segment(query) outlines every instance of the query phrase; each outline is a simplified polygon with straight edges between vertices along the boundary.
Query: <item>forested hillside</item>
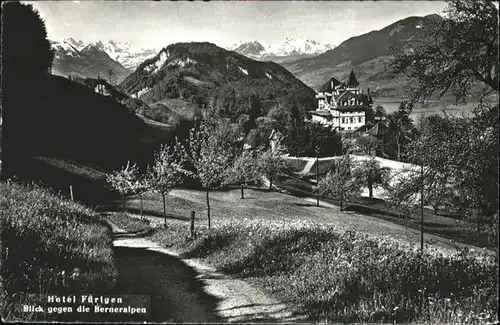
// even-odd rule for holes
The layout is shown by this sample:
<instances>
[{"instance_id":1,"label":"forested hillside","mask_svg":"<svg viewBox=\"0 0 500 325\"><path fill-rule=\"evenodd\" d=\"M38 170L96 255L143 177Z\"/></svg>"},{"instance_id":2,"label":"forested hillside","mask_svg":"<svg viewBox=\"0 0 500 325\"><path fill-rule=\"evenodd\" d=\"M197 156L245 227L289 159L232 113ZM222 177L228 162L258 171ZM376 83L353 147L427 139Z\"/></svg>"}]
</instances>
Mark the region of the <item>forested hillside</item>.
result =
<instances>
[{"instance_id":1,"label":"forested hillside","mask_svg":"<svg viewBox=\"0 0 500 325\"><path fill-rule=\"evenodd\" d=\"M173 99L181 100L187 105L192 104L200 108L213 107L223 116L235 118L243 114L249 114L249 101L251 96L262 104L263 110L257 115L262 116L268 115L266 108L277 107L290 111L292 106L296 105L302 114L315 106L314 91L307 86L278 64L271 62L259 62L248 58L235 52L228 51L210 43L177 43L164 48L157 56L144 62L129 76L119 85L118 89L132 96L142 99L148 104L161 103L170 108L168 103Z\"/></svg>"}]
</instances>

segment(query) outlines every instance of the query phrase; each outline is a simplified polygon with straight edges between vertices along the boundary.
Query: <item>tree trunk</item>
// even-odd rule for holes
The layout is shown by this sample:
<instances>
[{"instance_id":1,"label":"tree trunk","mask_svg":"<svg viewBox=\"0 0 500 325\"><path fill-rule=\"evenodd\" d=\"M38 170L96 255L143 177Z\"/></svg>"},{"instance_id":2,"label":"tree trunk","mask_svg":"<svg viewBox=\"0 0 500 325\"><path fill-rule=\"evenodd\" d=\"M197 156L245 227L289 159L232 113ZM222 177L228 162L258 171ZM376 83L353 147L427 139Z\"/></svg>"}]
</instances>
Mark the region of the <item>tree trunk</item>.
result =
<instances>
[{"instance_id":1,"label":"tree trunk","mask_svg":"<svg viewBox=\"0 0 500 325\"><path fill-rule=\"evenodd\" d=\"M424 191L425 187L424 178L424 171L423 162L421 165L421 196L420 200L421 206L421 226L420 233L421 231L420 242L420 248L423 252L424 246Z\"/></svg>"},{"instance_id":2,"label":"tree trunk","mask_svg":"<svg viewBox=\"0 0 500 325\"><path fill-rule=\"evenodd\" d=\"M244 199L244 185L245 184L241 183L241 199Z\"/></svg>"},{"instance_id":3,"label":"tree trunk","mask_svg":"<svg viewBox=\"0 0 500 325\"><path fill-rule=\"evenodd\" d=\"M123 193L122 198L122 209L125 214L125 196Z\"/></svg>"},{"instance_id":4,"label":"tree trunk","mask_svg":"<svg viewBox=\"0 0 500 325\"><path fill-rule=\"evenodd\" d=\"M321 206L320 205L319 200L319 150L317 150L316 155L316 202L317 207Z\"/></svg>"},{"instance_id":5,"label":"tree trunk","mask_svg":"<svg viewBox=\"0 0 500 325\"><path fill-rule=\"evenodd\" d=\"M207 186L206 191L206 196L207 210L208 226L209 230L211 227L211 223L210 212L210 208L209 193L209 189Z\"/></svg>"},{"instance_id":6,"label":"tree trunk","mask_svg":"<svg viewBox=\"0 0 500 325\"><path fill-rule=\"evenodd\" d=\"M373 198L373 182L370 176L368 179L368 185L367 183L368 187L369 193L369 198Z\"/></svg>"},{"instance_id":7,"label":"tree trunk","mask_svg":"<svg viewBox=\"0 0 500 325\"><path fill-rule=\"evenodd\" d=\"M480 215L478 211L476 210L475 209L474 213L476 220L476 245L478 245L479 247L481 235L481 224Z\"/></svg>"},{"instance_id":8,"label":"tree trunk","mask_svg":"<svg viewBox=\"0 0 500 325\"><path fill-rule=\"evenodd\" d=\"M164 224L166 225L167 218L166 213L166 199L165 194L162 194L163 204L163 208Z\"/></svg>"},{"instance_id":9,"label":"tree trunk","mask_svg":"<svg viewBox=\"0 0 500 325\"><path fill-rule=\"evenodd\" d=\"M140 195L140 209L141 219L143 216L143 198L142 193L138 194Z\"/></svg>"},{"instance_id":10,"label":"tree trunk","mask_svg":"<svg viewBox=\"0 0 500 325\"><path fill-rule=\"evenodd\" d=\"M397 161L400 161L400 145L399 138L396 139L397 145Z\"/></svg>"},{"instance_id":11,"label":"tree trunk","mask_svg":"<svg viewBox=\"0 0 500 325\"><path fill-rule=\"evenodd\" d=\"M340 211L343 211L343 204L344 198L343 194L341 194L340 199Z\"/></svg>"},{"instance_id":12,"label":"tree trunk","mask_svg":"<svg viewBox=\"0 0 500 325\"><path fill-rule=\"evenodd\" d=\"M269 180L270 182L269 187L269 191L273 190L272 189L273 176L271 173Z\"/></svg>"}]
</instances>

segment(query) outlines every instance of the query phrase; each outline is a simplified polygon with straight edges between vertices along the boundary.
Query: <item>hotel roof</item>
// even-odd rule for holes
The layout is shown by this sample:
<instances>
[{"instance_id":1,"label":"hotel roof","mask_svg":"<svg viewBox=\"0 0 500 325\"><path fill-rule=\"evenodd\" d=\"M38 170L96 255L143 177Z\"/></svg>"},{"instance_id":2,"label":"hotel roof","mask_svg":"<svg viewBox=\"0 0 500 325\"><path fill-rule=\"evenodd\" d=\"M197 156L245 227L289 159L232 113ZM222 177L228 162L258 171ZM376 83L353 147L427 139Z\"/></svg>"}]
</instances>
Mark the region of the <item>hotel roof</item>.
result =
<instances>
[{"instance_id":1,"label":"hotel roof","mask_svg":"<svg viewBox=\"0 0 500 325\"><path fill-rule=\"evenodd\" d=\"M337 78L333 77L332 77L324 84L318 89L318 92L331 92L335 89L332 89L332 84L333 82L333 87L335 87L344 83L344 82L339 81Z\"/></svg>"}]
</instances>

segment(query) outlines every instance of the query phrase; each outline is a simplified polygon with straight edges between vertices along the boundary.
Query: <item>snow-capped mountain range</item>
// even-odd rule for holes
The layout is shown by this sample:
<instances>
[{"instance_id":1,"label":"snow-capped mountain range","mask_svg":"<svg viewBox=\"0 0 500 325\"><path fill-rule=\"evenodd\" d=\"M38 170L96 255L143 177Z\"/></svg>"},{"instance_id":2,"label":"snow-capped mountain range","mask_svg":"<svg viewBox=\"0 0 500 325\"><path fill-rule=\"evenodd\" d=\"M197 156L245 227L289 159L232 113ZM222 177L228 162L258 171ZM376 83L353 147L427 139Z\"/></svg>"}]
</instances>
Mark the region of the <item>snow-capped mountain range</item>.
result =
<instances>
[{"instance_id":1,"label":"snow-capped mountain range","mask_svg":"<svg viewBox=\"0 0 500 325\"><path fill-rule=\"evenodd\" d=\"M317 41L307 39L286 37L284 40L275 44L270 44L260 41L241 41L226 48L233 51L234 51L251 58L262 60L274 60L278 61L283 60L287 60L287 58L294 58L307 57L321 54L331 49L335 48L335 46L330 44L323 44Z\"/></svg>"},{"instance_id":2,"label":"snow-capped mountain range","mask_svg":"<svg viewBox=\"0 0 500 325\"><path fill-rule=\"evenodd\" d=\"M286 37L284 40L275 44L270 44L260 41L241 41L226 47L226 49L235 51L248 57L259 60L271 60L279 62L286 61L293 59L312 56L321 54L336 47L330 44L323 44L317 41L307 39ZM78 55L78 53L90 45L108 54L110 58L118 62L129 71L133 71L141 63L147 59L156 55L161 49L145 49L128 42L119 42L111 40L88 43L72 38L67 38L57 42L52 42L54 49L56 49L56 58L61 57L70 57Z\"/></svg>"},{"instance_id":3,"label":"snow-capped mountain range","mask_svg":"<svg viewBox=\"0 0 500 325\"><path fill-rule=\"evenodd\" d=\"M63 57L75 57L77 54L90 46L106 53L112 59L118 62L128 70L132 71L141 63L145 60L156 55L159 50L153 49L144 49L128 42L102 41L87 43L71 38L67 38L58 42L52 42L52 46L56 51L56 58Z\"/></svg>"},{"instance_id":4,"label":"snow-capped mountain range","mask_svg":"<svg viewBox=\"0 0 500 325\"><path fill-rule=\"evenodd\" d=\"M106 41L100 41L87 43L73 38L66 38L61 41L50 41L55 52L55 57L53 65L54 73L65 76L73 75L94 78L108 74L111 68L116 77L114 81L118 83L137 68L144 61L157 55L161 49L145 49L128 42ZM226 48L234 51L253 59L281 63L291 62L301 58L318 55L335 47L331 45L325 45L313 40L288 38L288 37L281 42L271 45L263 42L255 41L248 42L242 41Z\"/></svg>"},{"instance_id":5,"label":"snow-capped mountain range","mask_svg":"<svg viewBox=\"0 0 500 325\"><path fill-rule=\"evenodd\" d=\"M105 51L99 48L97 44L90 43L88 44L72 39L66 39L60 42L51 41L51 45L54 50L54 58L52 66L52 74L68 77L74 76L84 78L94 78L108 76L109 83L119 83L131 72L122 65L119 61L115 60Z\"/></svg>"},{"instance_id":6,"label":"snow-capped mountain range","mask_svg":"<svg viewBox=\"0 0 500 325\"><path fill-rule=\"evenodd\" d=\"M99 49L105 51L110 57L119 62L126 68L130 70L134 70L138 65L147 59L152 57L156 55L159 51L154 49L144 49L133 44L128 42L119 42L111 41L103 42L99 41L99 42L93 44Z\"/></svg>"}]
</instances>

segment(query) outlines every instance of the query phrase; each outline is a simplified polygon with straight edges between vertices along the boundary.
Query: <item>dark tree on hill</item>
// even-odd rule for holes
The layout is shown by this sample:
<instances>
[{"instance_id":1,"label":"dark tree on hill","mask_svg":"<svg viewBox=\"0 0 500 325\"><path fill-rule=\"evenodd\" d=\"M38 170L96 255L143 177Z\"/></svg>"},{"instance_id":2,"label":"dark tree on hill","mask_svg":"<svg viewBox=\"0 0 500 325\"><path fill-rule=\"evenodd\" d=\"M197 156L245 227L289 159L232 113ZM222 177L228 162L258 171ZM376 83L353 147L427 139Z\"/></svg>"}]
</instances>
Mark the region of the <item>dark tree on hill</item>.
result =
<instances>
[{"instance_id":1,"label":"dark tree on hill","mask_svg":"<svg viewBox=\"0 0 500 325\"><path fill-rule=\"evenodd\" d=\"M424 32L420 39L412 40L406 49L396 53L393 67L395 72L405 74L409 77L409 93L411 102L416 103L430 98L434 95L441 97L448 93L454 93L457 99L465 100L469 91L475 84L479 83L487 87L490 93L499 91L498 66L498 10L493 2L485 0L480 1L452 0L445 11L445 19L423 26Z\"/></svg>"},{"instance_id":2,"label":"dark tree on hill","mask_svg":"<svg viewBox=\"0 0 500 325\"><path fill-rule=\"evenodd\" d=\"M285 133L286 133L288 128L291 123L291 114L287 111L284 109L278 107L270 110L267 116L271 119L273 126L273 128L284 134Z\"/></svg>"},{"instance_id":3,"label":"dark tree on hill","mask_svg":"<svg viewBox=\"0 0 500 325\"><path fill-rule=\"evenodd\" d=\"M293 102L291 108L291 115L292 123L293 127L297 128L301 126L302 122L300 111L296 102Z\"/></svg>"},{"instance_id":4,"label":"dark tree on hill","mask_svg":"<svg viewBox=\"0 0 500 325\"><path fill-rule=\"evenodd\" d=\"M261 116L261 107L260 102L257 95L253 94L249 97L249 109L248 113L251 119L255 120L256 119L260 116Z\"/></svg>"},{"instance_id":5,"label":"dark tree on hill","mask_svg":"<svg viewBox=\"0 0 500 325\"><path fill-rule=\"evenodd\" d=\"M244 125L243 124L245 134L256 127L256 122L255 122L258 117L261 116L262 111L261 109L261 105L257 95L255 94L251 94L248 98L247 106L245 110L237 116L240 117L243 115L247 115L249 118Z\"/></svg>"},{"instance_id":6,"label":"dark tree on hill","mask_svg":"<svg viewBox=\"0 0 500 325\"><path fill-rule=\"evenodd\" d=\"M289 126L286 139L286 145L289 153L293 156L305 156L312 157L316 156L316 149L319 149L318 153L320 157L329 157L338 155L342 153L341 135L330 127L314 122L304 122L299 127Z\"/></svg>"},{"instance_id":7,"label":"dark tree on hill","mask_svg":"<svg viewBox=\"0 0 500 325\"><path fill-rule=\"evenodd\" d=\"M3 163L2 177L11 177L13 168L21 154L21 150L28 151L29 135L18 130L25 130L37 126L30 123L35 123L41 101L39 96L43 95L44 79L50 72L54 55L47 37L45 25L38 13L29 5L16 2L9 2L2 5L2 100L3 108L2 155L1 159Z\"/></svg>"},{"instance_id":8,"label":"dark tree on hill","mask_svg":"<svg viewBox=\"0 0 500 325\"><path fill-rule=\"evenodd\" d=\"M36 76L47 74L51 67L54 55L47 37L46 28L44 22L40 17L37 11L33 9L31 5L14 2L10 2L3 5L2 26L2 58L5 77L10 77L9 72L14 72L17 74Z\"/></svg>"},{"instance_id":9,"label":"dark tree on hill","mask_svg":"<svg viewBox=\"0 0 500 325\"><path fill-rule=\"evenodd\" d=\"M112 68L109 68L108 71L108 77L109 83L110 85L114 85L116 78L115 73Z\"/></svg>"},{"instance_id":10,"label":"dark tree on hill","mask_svg":"<svg viewBox=\"0 0 500 325\"><path fill-rule=\"evenodd\" d=\"M348 86L352 86L356 87L359 86L359 83L356 78L355 74L353 70L351 70L348 82Z\"/></svg>"}]
</instances>

